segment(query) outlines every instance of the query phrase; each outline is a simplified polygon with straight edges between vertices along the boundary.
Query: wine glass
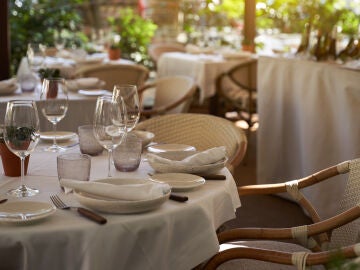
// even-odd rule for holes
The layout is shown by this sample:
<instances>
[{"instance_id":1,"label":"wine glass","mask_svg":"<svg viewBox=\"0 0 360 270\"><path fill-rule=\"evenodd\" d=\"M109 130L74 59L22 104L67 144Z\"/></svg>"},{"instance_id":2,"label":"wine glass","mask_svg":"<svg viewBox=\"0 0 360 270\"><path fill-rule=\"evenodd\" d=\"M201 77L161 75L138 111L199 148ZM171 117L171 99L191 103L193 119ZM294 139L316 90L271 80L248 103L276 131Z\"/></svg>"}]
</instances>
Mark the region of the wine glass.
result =
<instances>
[{"instance_id":1,"label":"wine glass","mask_svg":"<svg viewBox=\"0 0 360 270\"><path fill-rule=\"evenodd\" d=\"M6 144L10 151L11 151L21 159L21 185L17 188L9 190L8 194L18 197L26 197L35 195L40 192L38 189L27 187L24 183L24 163L25 159L34 149L38 142L40 137L39 132L39 121L37 108L35 102L30 100L16 100L7 102L4 125L5 128L4 133L4 139Z\"/></svg>"},{"instance_id":2,"label":"wine glass","mask_svg":"<svg viewBox=\"0 0 360 270\"><path fill-rule=\"evenodd\" d=\"M93 127L94 136L98 141L108 152L108 177L111 177L110 166L111 162L112 152L117 146L121 144L123 140L127 133L126 122L126 108L124 102L122 98L115 100L110 96L102 96L98 97L95 110Z\"/></svg>"},{"instance_id":3,"label":"wine glass","mask_svg":"<svg viewBox=\"0 0 360 270\"><path fill-rule=\"evenodd\" d=\"M59 53L61 53L65 46L64 30L55 30L54 33L54 44Z\"/></svg>"},{"instance_id":4,"label":"wine glass","mask_svg":"<svg viewBox=\"0 0 360 270\"><path fill-rule=\"evenodd\" d=\"M38 43L29 43L27 49L27 56L28 62L30 66L31 70L32 70L35 72L39 70L43 65L45 60L45 56L46 46L42 44Z\"/></svg>"},{"instance_id":5,"label":"wine glass","mask_svg":"<svg viewBox=\"0 0 360 270\"><path fill-rule=\"evenodd\" d=\"M56 139L56 131L57 123L62 120L65 116L67 112L68 108L68 93L65 81L63 78L45 78L43 82L42 87L40 98L43 102L41 104L41 109L42 113L53 125L53 144L49 147L44 151L57 152L65 151L67 149L57 145Z\"/></svg>"},{"instance_id":6,"label":"wine glass","mask_svg":"<svg viewBox=\"0 0 360 270\"><path fill-rule=\"evenodd\" d=\"M123 84L119 85L115 85L114 87L113 94L113 99L116 100L123 99L126 107L127 115L127 132L129 132L133 130L138 122L140 117L140 106L137 87L136 85L132 85Z\"/></svg>"}]
</instances>

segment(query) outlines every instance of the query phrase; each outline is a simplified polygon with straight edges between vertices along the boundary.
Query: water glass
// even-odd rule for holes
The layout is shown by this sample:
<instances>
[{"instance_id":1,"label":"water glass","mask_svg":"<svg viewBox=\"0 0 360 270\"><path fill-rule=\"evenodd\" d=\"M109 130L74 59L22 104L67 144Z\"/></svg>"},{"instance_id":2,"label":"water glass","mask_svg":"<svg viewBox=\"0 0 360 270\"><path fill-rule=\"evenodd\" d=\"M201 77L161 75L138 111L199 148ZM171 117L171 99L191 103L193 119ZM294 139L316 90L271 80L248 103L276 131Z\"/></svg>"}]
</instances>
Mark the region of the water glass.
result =
<instances>
[{"instance_id":1,"label":"water glass","mask_svg":"<svg viewBox=\"0 0 360 270\"><path fill-rule=\"evenodd\" d=\"M136 170L140 166L142 147L142 140L134 134L128 133L122 144L121 144L114 150L113 154L114 166L118 171L127 172Z\"/></svg>"},{"instance_id":2,"label":"water glass","mask_svg":"<svg viewBox=\"0 0 360 270\"><path fill-rule=\"evenodd\" d=\"M57 156L57 169L59 182L62 179L68 179L85 181L89 181L90 177L91 162L91 158L89 155L77 153L68 153Z\"/></svg>"},{"instance_id":3,"label":"water glass","mask_svg":"<svg viewBox=\"0 0 360 270\"><path fill-rule=\"evenodd\" d=\"M87 154L93 156L94 156L98 155L102 153L104 149L103 147L98 141L95 137L93 131L93 126L91 125L84 125L78 127L78 131L79 139L80 150L82 154Z\"/></svg>"}]
</instances>

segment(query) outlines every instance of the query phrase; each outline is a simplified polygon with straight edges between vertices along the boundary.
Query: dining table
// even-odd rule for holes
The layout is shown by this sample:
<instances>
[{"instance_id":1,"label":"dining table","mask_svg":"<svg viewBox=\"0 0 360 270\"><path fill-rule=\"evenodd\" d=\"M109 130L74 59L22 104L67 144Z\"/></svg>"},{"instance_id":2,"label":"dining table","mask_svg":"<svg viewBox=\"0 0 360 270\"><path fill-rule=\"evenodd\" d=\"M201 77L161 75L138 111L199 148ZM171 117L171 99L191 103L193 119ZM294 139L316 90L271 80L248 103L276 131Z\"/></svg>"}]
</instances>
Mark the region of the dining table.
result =
<instances>
[{"instance_id":1,"label":"dining table","mask_svg":"<svg viewBox=\"0 0 360 270\"><path fill-rule=\"evenodd\" d=\"M169 76L179 75L188 76L194 79L199 89L199 103L202 104L205 99L215 96L216 88L215 81L217 76L235 66L235 65L249 61L255 56L248 52L220 53L199 53L177 52L168 52L161 55L157 63L157 75L159 78Z\"/></svg>"},{"instance_id":2,"label":"dining table","mask_svg":"<svg viewBox=\"0 0 360 270\"><path fill-rule=\"evenodd\" d=\"M257 183L263 184L283 182L301 178L312 174L323 169L360 156L360 128L359 124L360 106L360 69L352 68L348 65L331 62L317 62L295 57L279 57L261 56L258 60L258 102L259 126L257 133ZM322 218L331 217L339 211L339 200L346 184L346 174L302 190L318 211Z\"/></svg>"},{"instance_id":3,"label":"dining table","mask_svg":"<svg viewBox=\"0 0 360 270\"><path fill-rule=\"evenodd\" d=\"M219 245L216 234L216 229L225 222L235 217L235 209L241 205L233 177L226 167L217 172L225 175L227 180L206 180L204 184L195 188L177 192L178 194L188 196L188 201L182 202L167 200L156 208L146 212L122 214L96 212L107 218L107 224L100 225L79 215L76 211L62 210L58 209L53 213L41 219L28 222L9 222L2 220L0 210L0 257L2 269L28 269L77 270L120 269L190 270L219 251ZM41 141L30 157L28 173L24 184L40 189L39 195L23 198L15 198L5 194L8 190L19 185L20 178L0 175L0 197L9 199L6 203L21 201L25 203L44 202L51 204L50 195L59 194L68 205L81 206L73 193L62 194L57 175L57 153L42 151L47 142ZM154 171L143 155L139 169L132 172L119 172L112 166L112 179L140 179L147 180ZM91 166L90 181L107 178L107 153L91 157ZM66 153L79 153L78 145L67 149ZM71 145L78 138L74 138L62 144Z\"/></svg>"},{"instance_id":4,"label":"dining table","mask_svg":"<svg viewBox=\"0 0 360 270\"><path fill-rule=\"evenodd\" d=\"M93 117L95 109L96 101L98 96L104 94L111 94L111 92L105 91L100 92L96 91L88 91L83 94L79 93L76 91L68 91L68 108L67 112L65 116L57 125L57 130L61 131L72 132L77 132L78 126L84 125L88 125L93 123ZM40 101L40 86L39 84L35 91L31 92L22 92L19 87L13 94L0 96L0 115L5 116L7 102L11 100L35 100L38 107L38 112L40 124L40 131L52 131L53 128L51 122L45 118L45 116L41 113L40 109L44 101ZM0 119L0 124L3 123L4 118Z\"/></svg>"}]
</instances>

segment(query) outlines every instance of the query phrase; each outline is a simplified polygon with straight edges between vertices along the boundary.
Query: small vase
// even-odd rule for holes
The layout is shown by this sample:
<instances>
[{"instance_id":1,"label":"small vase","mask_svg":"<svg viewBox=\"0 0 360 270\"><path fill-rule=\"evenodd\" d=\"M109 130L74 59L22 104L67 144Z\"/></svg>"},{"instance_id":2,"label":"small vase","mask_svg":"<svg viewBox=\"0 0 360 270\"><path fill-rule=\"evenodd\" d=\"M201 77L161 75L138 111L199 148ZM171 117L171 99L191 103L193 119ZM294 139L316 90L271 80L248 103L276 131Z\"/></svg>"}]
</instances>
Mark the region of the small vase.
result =
<instances>
[{"instance_id":1,"label":"small vase","mask_svg":"<svg viewBox=\"0 0 360 270\"><path fill-rule=\"evenodd\" d=\"M118 48L109 48L108 52L108 56L110 60L116 60L120 58L121 56L121 50Z\"/></svg>"},{"instance_id":2,"label":"small vase","mask_svg":"<svg viewBox=\"0 0 360 270\"><path fill-rule=\"evenodd\" d=\"M4 173L6 176L15 177L21 176L21 162L19 157L9 150L5 143L0 143L0 153L2 161ZM24 171L25 175L27 174L27 170L30 156L28 155L25 159L25 161L24 166L25 164Z\"/></svg>"}]
</instances>

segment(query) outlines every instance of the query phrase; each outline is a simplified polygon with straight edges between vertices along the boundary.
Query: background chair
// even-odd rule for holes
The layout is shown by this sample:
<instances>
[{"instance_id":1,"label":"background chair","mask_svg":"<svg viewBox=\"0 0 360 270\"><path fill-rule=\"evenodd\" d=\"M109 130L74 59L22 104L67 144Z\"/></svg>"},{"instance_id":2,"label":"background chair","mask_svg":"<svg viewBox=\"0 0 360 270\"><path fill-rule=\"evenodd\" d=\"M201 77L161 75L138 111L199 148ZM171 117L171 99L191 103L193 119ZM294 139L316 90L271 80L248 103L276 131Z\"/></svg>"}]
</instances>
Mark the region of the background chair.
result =
<instances>
[{"instance_id":1,"label":"background chair","mask_svg":"<svg viewBox=\"0 0 360 270\"><path fill-rule=\"evenodd\" d=\"M295 265L300 269L306 265L316 265L323 269L322 265L335 260L342 256L343 263L345 258L353 258L360 255L359 233L360 223L360 208L359 204L360 196L360 158L338 164L299 180L276 184L244 186L238 188L239 196L288 192L298 204L302 206L314 222L313 224L289 228L278 229L266 228L241 228L224 231L218 234L219 241L225 248L208 261L204 269L295 269L288 266ZM349 174L343 198L333 198L339 202L339 214L331 218L322 221L313 206L303 195L300 190L333 177L340 174ZM288 239L296 239L299 244L280 242ZM274 239L278 241L264 241Z\"/></svg>"},{"instance_id":2,"label":"background chair","mask_svg":"<svg viewBox=\"0 0 360 270\"><path fill-rule=\"evenodd\" d=\"M143 86L149 75L149 70L144 66L136 64L111 64L105 65L101 65L91 66L82 68L77 72L76 77L96 77L106 82L104 89L112 91L115 84L134 84L139 88Z\"/></svg>"},{"instance_id":3,"label":"background chair","mask_svg":"<svg viewBox=\"0 0 360 270\"><path fill-rule=\"evenodd\" d=\"M211 115L186 113L184 114L173 114L158 116L141 122L137 125L136 129L149 131L155 134L153 141L155 142L184 144L194 146L197 150L202 151L213 147L222 146L226 147L228 159L227 166L231 170L241 162L245 154L247 146L247 140L243 131L235 126L233 123L225 119Z\"/></svg>"},{"instance_id":4,"label":"background chair","mask_svg":"<svg viewBox=\"0 0 360 270\"><path fill-rule=\"evenodd\" d=\"M185 47L184 45L179 43L164 42L160 42L158 43L154 43L149 46L148 51L150 57L154 63L156 70L156 66L157 62L162 54L168 52L186 52Z\"/></svg>"},{"instance_id":5,"label":"background chair","mask_svg":"<svg viewBox=\"0 0 360 270\"><path fill-rule=\"evenodd\" d=\"M170 76L157 79L156 81L145 85L143 88L139 89L139 95L142 95L144 99L144 94L151 91L151 98L153 101L153 103L150 110L145 108L141 111L142 116L149 117L156 115L162 114L179 113L184 113L188 112L196 90L197 89L194 81L192 78L185 76ZM146 104L143 105L146 107Z\"/></svg>"},{"instance_id":6,"label":"background chair","mask_svg":"<svg viewBox=\"0 0 360 270\"><path fill-rule=\"evenodd\" d=\"M214 102L217 103L212 106L212 114L224 116L227 111L234 111L238 112L240 118L246 121L250 128L255 121L254 116L257 110L256 104L257 78L257 59L251 59L251 60L237 65L225 72L219 75L216 79L216 93ZM219 108L223 108L223 111L219 111Z\"/></svg>"}]
</instances>

